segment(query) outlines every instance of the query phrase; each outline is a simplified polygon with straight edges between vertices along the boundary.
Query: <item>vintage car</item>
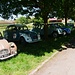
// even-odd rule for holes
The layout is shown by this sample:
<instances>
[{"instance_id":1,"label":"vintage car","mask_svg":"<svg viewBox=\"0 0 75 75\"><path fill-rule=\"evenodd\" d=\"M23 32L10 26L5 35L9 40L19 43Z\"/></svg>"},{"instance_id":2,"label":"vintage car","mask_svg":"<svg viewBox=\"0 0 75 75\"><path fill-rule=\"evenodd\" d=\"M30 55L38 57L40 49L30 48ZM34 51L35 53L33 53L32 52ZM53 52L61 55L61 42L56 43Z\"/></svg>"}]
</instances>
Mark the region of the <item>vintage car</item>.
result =
<instances>
[{"instance_id":1,"label":"vintage car","mask_svg":"<svg viewBox=\"0 0 75 75\"><path fill-rule=\"evenodd\" d=\"M21 43L21 44L30 43L37 42L41 40L40 35L40 34L35 33L37 32L31 31L30 31L26 25L14 24L12 25L8 25L6 29L5 30L4 32L3 30L4 38L7 39L9 41L13 41L17 42L17 41Z\"/></svg>"},{"instance_id":2,"label":"vintage car","mask_svg":"<svg viewBox=\"0 0 75 75\"><path fill-rule=\"evenodd\" d=\"M71 29L64 26L63 23L57 22L52 22L48 24L48 35L51 35L56 38L57 37L60 35L64 35L69 34L71 33ZM37 32L38 34L39 32L41 36L44 35L44 25L41 24L37 25L39 24L35 25L34 23L34 28L31 30Z\"/></svg>"},{"instance_id":3,"label":"vintage car","mask_svg":"<svg viewBox=\"0 0 75 75\"><path fill-rule=\"evenodd\" d=\"M5 39L2 37L1 32L0 35L0 60L2 60L7 59L16 55L17 53L17 47L15 43L13 42L9 42Z\"/></svg>"},{"instance_id":4,"label":"vintage car","mask_svg":"<svg viewBox=\"0 0 75 75\"><path fill-rule=\"evenodd\" d=\"M48 35L51 35L55 38L59 36L59 35L63 35L63 30L54 23L50 23L49 25L48 23ZM39 32L42 37L44 34L44 24L40 25L42 24L38 25L34 25L34 28L31 30L37 32L38 34Z\"/></svg>"},{"instance_id":5,"label":"vintage car","mask_svg":"<svg viewBox=\"0 0 75 75\"><path fill-rule=\"evenodd\" d=\"M71 34L71 29L67 27L62 23L60 22L54 23L58 26L56 27L60 27L63 31L63 35L70 34Z\"/></svg>"}]
</instances>

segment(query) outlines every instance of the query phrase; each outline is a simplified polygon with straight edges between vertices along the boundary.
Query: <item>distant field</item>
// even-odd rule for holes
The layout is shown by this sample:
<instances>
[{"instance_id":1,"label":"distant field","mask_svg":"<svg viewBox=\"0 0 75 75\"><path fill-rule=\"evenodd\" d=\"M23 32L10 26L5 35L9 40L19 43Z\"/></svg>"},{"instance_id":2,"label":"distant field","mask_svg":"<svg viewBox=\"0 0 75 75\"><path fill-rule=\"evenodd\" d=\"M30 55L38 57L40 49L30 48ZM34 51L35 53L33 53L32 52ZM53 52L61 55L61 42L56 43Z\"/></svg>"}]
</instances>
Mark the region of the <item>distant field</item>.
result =
<instances>
[{"instance_id":1,"label":"distant field","mask_svg":"<svg viewBox=\"0 0 75 75\"><path fill-rule=\"evenodd\" d=\"M16 21L4 20L0 20L0 32L2 28L3 30L7 25L12 24L16 23L14 22Z\"/></svg>"},{"instance_id":2,"label":"distant field","mask_svg":"<svg viewBox=\"0 0 75 75\"><path fill-rule=\"evenodd\" d=\"M0 20L0 24L14 24L15 22L16 21L8 20Z\"/></svg>"},{"instance_id":3,"label":"distant field","mask_svg":"<svg viewBox=\"0 0 75 75\"><path fill-rule=\"evenodd\" d=\"M10 24L14 24L14 21L2 20L0 20L0 31L3 35L3 31L5 30L6 26Z\"/></svg>"}]
</instances>

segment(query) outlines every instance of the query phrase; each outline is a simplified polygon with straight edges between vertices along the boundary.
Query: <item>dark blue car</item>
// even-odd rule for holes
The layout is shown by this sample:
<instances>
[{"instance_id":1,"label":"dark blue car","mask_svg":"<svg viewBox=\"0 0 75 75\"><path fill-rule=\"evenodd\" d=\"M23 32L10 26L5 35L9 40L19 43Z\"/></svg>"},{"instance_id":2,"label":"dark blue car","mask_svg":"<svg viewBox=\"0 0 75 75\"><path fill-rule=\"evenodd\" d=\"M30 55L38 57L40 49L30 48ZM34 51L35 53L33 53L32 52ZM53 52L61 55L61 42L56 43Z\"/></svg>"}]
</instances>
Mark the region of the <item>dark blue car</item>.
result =
<instances>
[{"instance_id":1,"label":"dark blue car","mask_svg":"<svg viewBox=\"0 0 75 75\"><path fill-rule=\"evenodd\" d=\"M7 39L9 41L19 41L21 43L26 43L26 42L30 43L37 42L41 40L40 35L41 34L38 34L35 32L29 30L27 26L23 25L15 24L11 25L8 25L4 31L3 30L4 38Z\"/></svg>"},{"instance_id":2,"label":"dark blue car","mask_svg":"<svg viewBox=\"0 0 75 75\"><path fill-rule=\"evenodd\" d=\"M57 26L61 27L61 28L63 31L63 35L70 34L71 34L71 29L67 27L62 23L57 23L56 22Z\"/></svg>"},{"instance_id":3,"label":"dark blue car","mask_svg":"<svg viewBox=\"0 0 75 75\"><path fill-rule=\"evenodd\" d=\"M70 28L62 27L61 27L63 30L63 35L70 34L71 34L71 29Z\"/></svg>"}]
</instances>

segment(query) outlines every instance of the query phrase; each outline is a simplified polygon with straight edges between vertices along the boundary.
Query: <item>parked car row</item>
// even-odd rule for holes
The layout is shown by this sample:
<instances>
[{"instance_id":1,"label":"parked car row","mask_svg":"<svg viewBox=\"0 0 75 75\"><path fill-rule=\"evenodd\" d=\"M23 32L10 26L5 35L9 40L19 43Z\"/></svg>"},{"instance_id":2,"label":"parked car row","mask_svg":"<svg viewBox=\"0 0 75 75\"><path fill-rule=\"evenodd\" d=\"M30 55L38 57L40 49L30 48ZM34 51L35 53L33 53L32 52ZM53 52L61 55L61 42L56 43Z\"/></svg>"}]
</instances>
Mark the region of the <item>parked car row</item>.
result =
<instances>
[{"instance_id":1,"label":"parked car row","mask_svg":"<svg viewBox=\"0 0 75 75\"><path fill-rule=\"evenodd\" d=\"M57 23L53 22L49 24L48 25L48 35L51 35L56 38L57 37L60 35L64 35L71 34L72 28L71 30L71 25L69 28L68 26L66 27L63 23L57 22L59 23L55 22ZM41 25L35 25L34 23L34 28L31 30L36 32L39 33L41 34L39 35L44 35L44 25L39 24ZM72 25L72 27L73 27L73 26Z\"/></svg>"},{"instance_id":2,"label":"parked car row","mask_svg":"<svg viewBox=\"0 0 75 75\"><path fill-rule=\"evenodd\" d=\"M39 24L33 26L35 27L31 29L33 30L29 30L27 26L18 24L14 24L12 25L8 25L4 31L3 32L4 38L8 40L9 41L17 41L21 43L30 43L37 42L41 40L41 36L45 35L44 34L44 24L37 25ZM49 24L48 25L48 35L51 35L56 38L57 37L60 35L64 35L71 34L73 26L74 25L70 25L66 27L63 23L61 23L57 22L59 23L55 22L57 23L53 22Z\"/></svg>"},{"instance_id":3,"label":"parked car row","mask_svg":"<svg viewBox=\"0 0 75 75\"><path fill-rule=\"evenodd\" d=\"M13 42L18 42L22 44L31 43L32 43L36 42L41 41L41 36L45 35L44 34L44 25L35 25L35 27L31 30L29 30L27 26L23 25L15 24L12 25L8 25L4 31L3 32L4 38L0 32L0 60L3 60L11 57L17 54L17 47L15 43ZM70 34L72 30L73 26L74 25L68 25L70 26L66 27L63 25L61 24L63 23L52 23L48 24L48 35L51 35L55 38L59 36L59 35L63 35Z\"/></svg>"},{"instance_id":4,"label":"parked car row","mask_svg":"<svg viewBox=\"0 0 75 75\"><path fill-rule=\"evenodd\" d=\"M17 47L15 43L14 42L18 42L17 41L21 43L22 44L24 44L28 42L29 43L31 43L41 41L40 34L37 34L36 32L28 30L27 26L20 25L16 24L18 25L8 25L4 31L3 32L4 38L0 32L0 60L3 60L11 57L16 55L17 53ZM9 42L8 43L8 41L9 41ZM13 42L12 42L12 41L13 41Z\"/></svg>"}]
</instances>

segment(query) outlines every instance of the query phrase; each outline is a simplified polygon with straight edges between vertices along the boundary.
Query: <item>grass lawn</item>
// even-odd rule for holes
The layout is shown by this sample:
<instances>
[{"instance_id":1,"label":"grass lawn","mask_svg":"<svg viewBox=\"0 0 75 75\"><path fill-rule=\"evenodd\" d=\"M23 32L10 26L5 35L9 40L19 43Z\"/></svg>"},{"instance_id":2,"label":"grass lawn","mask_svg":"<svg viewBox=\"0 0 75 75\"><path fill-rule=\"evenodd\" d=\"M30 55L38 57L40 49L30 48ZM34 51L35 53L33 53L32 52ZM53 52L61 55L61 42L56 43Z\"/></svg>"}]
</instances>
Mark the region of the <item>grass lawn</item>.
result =
<instances>
[{"instance_id":1,"label":"grass lawn","mask_svg":"<svg viewBox=\"0 0 75 75\"><path fill-rule=\"evenodd\" d=\"M0 61L0 75L27 75L34 69L39 65L45 60L49 57L55 52L61 48L61 45L66 43L70 41L69 40L73 37L74 37L75 33L74 32L70 35L66 36L62 36L55 39L53 38L51 38L46 41L44 41L44 40L37 43L30 44L22 45L16 43L18 48L18 55L16 55L16 56L6 60L2 61Z\"/></svg>"}]
</instances>

